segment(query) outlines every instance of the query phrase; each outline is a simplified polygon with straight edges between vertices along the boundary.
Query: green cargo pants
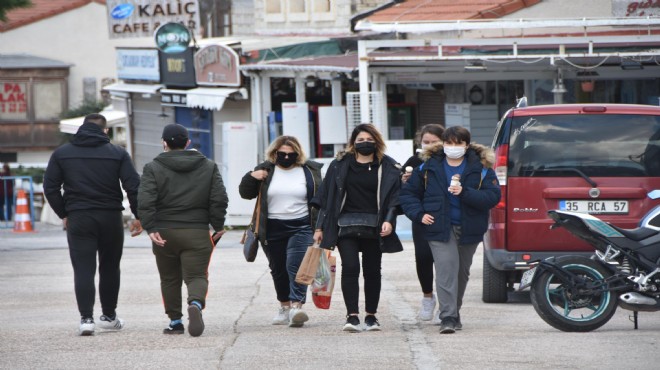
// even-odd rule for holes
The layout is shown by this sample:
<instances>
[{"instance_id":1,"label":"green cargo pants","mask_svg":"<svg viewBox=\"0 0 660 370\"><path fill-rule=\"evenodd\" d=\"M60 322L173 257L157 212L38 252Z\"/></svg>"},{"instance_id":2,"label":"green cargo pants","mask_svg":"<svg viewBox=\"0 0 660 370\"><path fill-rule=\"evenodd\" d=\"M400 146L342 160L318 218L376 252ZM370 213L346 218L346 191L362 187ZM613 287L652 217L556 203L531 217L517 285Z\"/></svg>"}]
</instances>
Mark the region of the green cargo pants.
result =
<instances>
[{"instance_id":1,"label":"green cargo pants","mask_svg":"<svg viewBox=\"0 0 660 370\"><path fill-rule=\"evenodd\" d=\"M205 300L208 290L208 267L214 247L208 230L198 229L162 229L158 231L166 243L164 247L153 245L152 246L160 276L162 295L166 313L171 320L182 319L182 296L181 292L182 282L186 284L188 292L187 304L197 299L205 308Z\"/></svg>"}]
</instances>

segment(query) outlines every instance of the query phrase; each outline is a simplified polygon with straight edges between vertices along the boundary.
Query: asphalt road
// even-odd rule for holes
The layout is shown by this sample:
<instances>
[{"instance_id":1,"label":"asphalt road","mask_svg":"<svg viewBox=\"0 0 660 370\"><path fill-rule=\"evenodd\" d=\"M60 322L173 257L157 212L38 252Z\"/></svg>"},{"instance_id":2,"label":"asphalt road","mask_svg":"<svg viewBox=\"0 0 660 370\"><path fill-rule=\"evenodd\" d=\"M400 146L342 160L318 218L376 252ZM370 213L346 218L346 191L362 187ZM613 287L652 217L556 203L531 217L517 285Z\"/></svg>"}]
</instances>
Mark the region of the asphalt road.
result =
<instances>
[{"instance_id":1,"label":"asphalt road","mask_svg":"<svg viewBox=\"0 0 660 370\"><path fill-rule=\"evenodd\" d=\"M345 312L338 276L331 309L317 310L310 301L306 308L311 320L302 328L269 325L278 307L265 256L261 252L253 264L243 261L239 231L228 232L213 255L209 270L210 290L204 315L206 330L201 337L163 335L162 330L168 322L161 303L158 274L147 236L127 237L122 264L122 282L118 312L126 321L126 328L119 332L98 332L92 337L79 337L77 331L79 318L75 304L72 273L64 232L55 227L38 224L36 233L13 233L10 229L0 231L0 369L411 369L627 369L657 368L660 358L660 313L640 313L640 330L634 330L629 311L619 309L611 321L599 330L588 333L566 333L555 330L540 319L529 302L528 292L512 293L508 304L485 304L481 301L482 251L478 249L461 316L465 329L452 335L440 335L438 327L431 322L420 322L415 318L421 297L415 271L412 242L405 242L405 252L383 256L383 286L378 316L383 331L352 334L341 331ZM96 316L100 315L100 306L97 302Z\"/></svg>"}]
</instances>

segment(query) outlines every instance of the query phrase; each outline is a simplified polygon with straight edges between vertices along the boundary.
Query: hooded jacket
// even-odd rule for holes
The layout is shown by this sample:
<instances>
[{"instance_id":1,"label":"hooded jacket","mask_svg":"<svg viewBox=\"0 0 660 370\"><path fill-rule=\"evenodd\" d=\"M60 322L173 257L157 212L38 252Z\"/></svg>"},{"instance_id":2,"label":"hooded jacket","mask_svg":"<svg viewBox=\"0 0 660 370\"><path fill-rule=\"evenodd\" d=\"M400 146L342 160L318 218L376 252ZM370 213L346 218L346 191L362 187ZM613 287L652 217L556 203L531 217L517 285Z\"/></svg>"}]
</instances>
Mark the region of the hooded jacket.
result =
<instances>
[{"instance_id":1,"label":"hooded jacket","mask_svg":"<svg viewBox=\"0 0 660 370\"><path fill-rule=\"evenodd\" d=\"M400 198L401 207L408 218L418 225L424 240L448 242L451 228L450 211L450 194L448 190L450 179L446 178L443 163L445 156L442 144L438 144L424 150L420 156L424 163L414 169L411 176L401 189ZM466 166L461 176L462 192L458 195L461 205L461 234L459 238L459 244L469 244L481 242L488 227L489 210L499 202L501 195L500 187L495 173L492 167L494 163L494 154L491 149L479 144L470 144L465 155ZM435 221L432 225L425 225L420 222L426 212L434 217ZM482 179L482 171L485 167L487 171Z\"/></svg>"},{"instance_id":2,"label":"hooded jacket","mask_svg":"<svg viewBox=\"0 0 660 370\"><path fill-rule=\"evenodd\" d=\"M44 193L51 207L60 218L65 218L70 211L95 209L104 210L123 210L123 195L120 182L127 194L132 213L137 217L137 194L140 179L127 152L122 147L110 143L110 139L98 125L89 122L82 125L69 143L57 148L52 154L48 164L44 178ZM64 193L60 192L63 186Z\"/></svg>"},{"instance_id":3,"label":"hooded jacket","mask_svg":"<svg viewBox=\"0 0 660 370\"><path fill-rule=\"evenodd\" d=\"M338 219L341 212L346 189L345 183L351 161L354 157L353 153L340 152L330 165L323 182L317 194L312 201L313 205L319 209L319 218L315 227L323 230L323 236L320 247L327 249L334 249L337 243L339 230ZM381 251L385 253L399 252L404 249L396 233L396 217L398 213L401 167L393 158L385 155L381 162L382 173L379 179L380 190L380 198L378 221L379 229L384 221L391 222L393 230L391 234L385 237L379 237Z\"/></svg>"},{"instance_id":4,"label":"hooded jacket","mask_svg":"<svg viewBox=\"0 0 660 370\"><path fill-rule=\"evenodd\" d=\"M265 170L272 175L275 165L273 162L265 161L255 167L253 171L247 172L243 177L239 186L239 193L243 199L253 199L257 197L261 188L262 192L260 213L259 216L259 225L258 236L260 241L263 246L267 246L267 238L268 200L266 195L273 176L267 176L263 182L252 177L251 172L259 170ZM324 165L314 161L308 160L302 166L305 174L307 186L307 194L308 204L311 202L312 198L316 193L321 183L321 169ZM308 208L311 220L311 227L313 228L316 222L318 212L310 206ZM252 219L252 225L256 225L256 219Z\"/></svg>"},{"instance_id":5,"label":"hooded jacket","mask_svg":"<svg viewBox=\"0 0 660 370\"><path fill-rule=\"evenodd\" d=\"M223 230L228 202L228 197L220 174L217 165L196 150L174 150L159 154L152 162L146 164L143 171L138 196L138 212L143 228L150 233L162 229L208 229L210 223L215 231Z\"/></svg>"}]
</instances>

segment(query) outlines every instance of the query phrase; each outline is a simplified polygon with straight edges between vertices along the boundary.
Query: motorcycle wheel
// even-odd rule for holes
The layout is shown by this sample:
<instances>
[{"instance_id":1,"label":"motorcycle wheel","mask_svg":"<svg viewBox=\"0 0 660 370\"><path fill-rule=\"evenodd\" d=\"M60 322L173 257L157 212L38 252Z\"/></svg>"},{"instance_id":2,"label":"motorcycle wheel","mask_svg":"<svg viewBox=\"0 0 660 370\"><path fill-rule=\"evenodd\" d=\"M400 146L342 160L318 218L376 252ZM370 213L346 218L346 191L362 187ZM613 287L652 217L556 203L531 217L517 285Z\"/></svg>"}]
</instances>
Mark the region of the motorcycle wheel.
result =
<instances>
[{"instance_id":1,"label":"motorcycle wheel","mask_svg":"<svg viewBox=\"0 0 660 370\"><path fill-rule=\"evenodd\" d=\"M547 323L557 329L568 332L586 332L594 330L607 323L616 311L618 296L608 291L596 293L584 293L575 291L561 281L552 271L546 270L534 278L530 294L532 303L539 316ZM574 256L565 256L557 259L557 264L572 273L591 281L602 280L611 275L608 270L597 262L584 257Z\"/></svg>"}]
</instances>

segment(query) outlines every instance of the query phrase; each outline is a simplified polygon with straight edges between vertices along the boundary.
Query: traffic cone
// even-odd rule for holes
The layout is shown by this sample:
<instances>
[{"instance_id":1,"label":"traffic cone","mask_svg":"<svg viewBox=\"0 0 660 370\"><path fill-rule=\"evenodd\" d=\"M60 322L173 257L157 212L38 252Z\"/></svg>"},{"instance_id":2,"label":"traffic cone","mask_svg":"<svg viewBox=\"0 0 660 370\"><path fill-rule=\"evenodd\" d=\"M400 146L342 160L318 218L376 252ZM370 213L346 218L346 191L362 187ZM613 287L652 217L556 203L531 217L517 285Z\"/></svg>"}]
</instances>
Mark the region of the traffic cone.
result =
<instances>
[{"instance_id":1,"label":"traffic cone","mask_svg":"<svg viewBox=\"0 0 660 370\"><path fill-rule=\"evenodd\" d=\"M20 189L17 194L16 205L16 211L14 217L14 232L33 232L30 214L28 207L28 203L26 195L24 190Z\"/></svg>"}]
</instances>

